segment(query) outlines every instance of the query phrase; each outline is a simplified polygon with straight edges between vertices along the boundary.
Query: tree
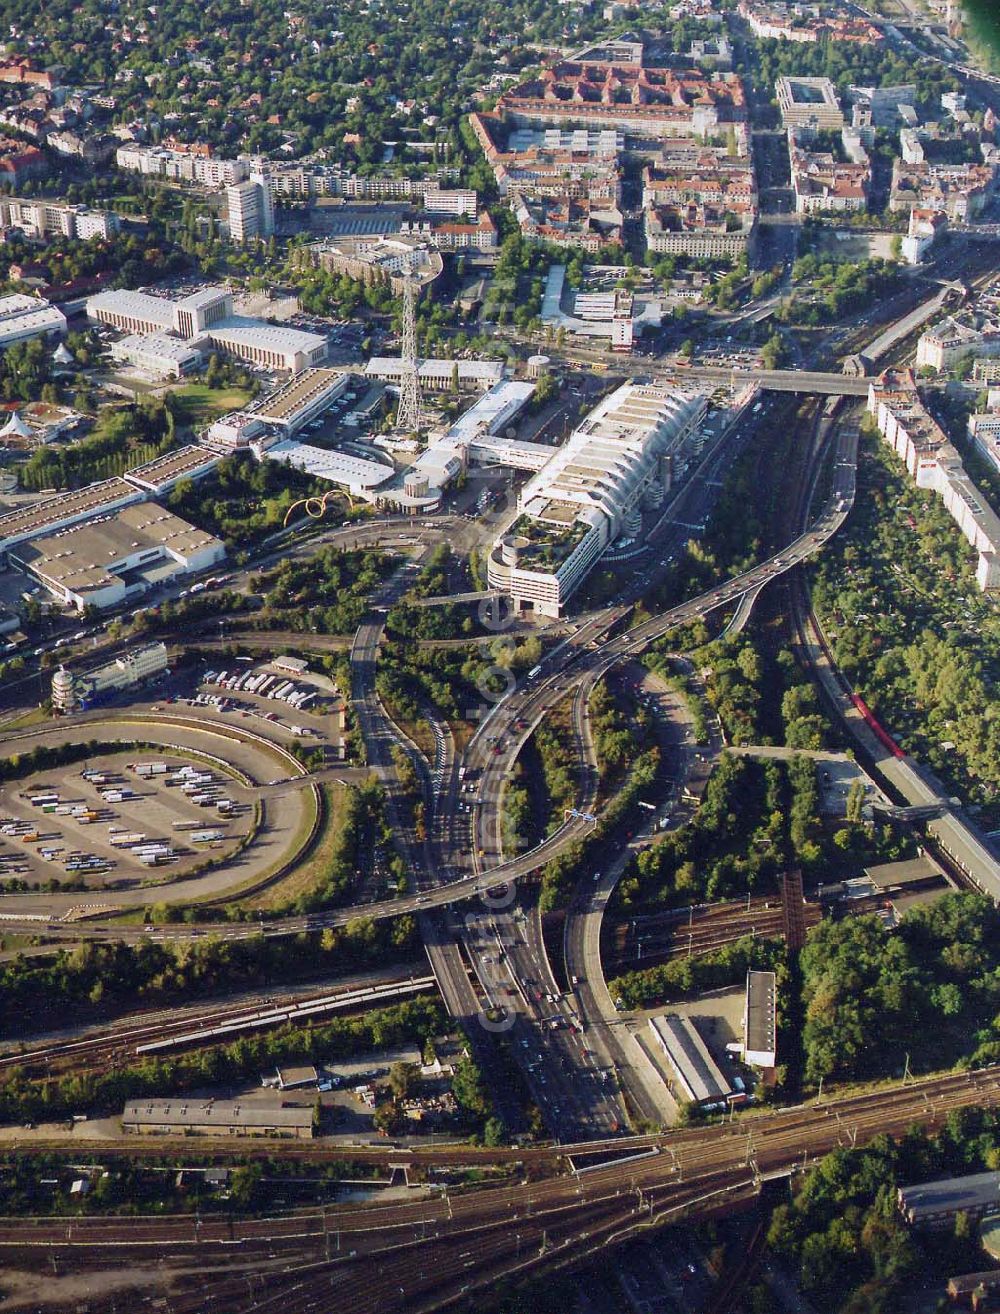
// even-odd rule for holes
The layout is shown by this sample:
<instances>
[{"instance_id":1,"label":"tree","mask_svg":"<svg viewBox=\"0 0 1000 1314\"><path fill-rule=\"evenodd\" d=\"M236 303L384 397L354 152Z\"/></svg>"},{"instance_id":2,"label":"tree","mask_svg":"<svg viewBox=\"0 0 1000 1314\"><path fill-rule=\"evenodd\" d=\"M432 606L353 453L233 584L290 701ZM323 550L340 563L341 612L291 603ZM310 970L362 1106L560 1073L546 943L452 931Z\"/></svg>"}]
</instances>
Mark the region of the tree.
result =
<instances>
[{"instance_id":1,"label":"tree","mask_svg":"<svg viewBox=\"0 0 1000 1314\"><path fill-rule=\"evenodd\" d=\"M245 1210L253 1206L259 1194L262 1175L261 1165L256 1163L238 1166L231 1172L229 1182L230 1195L234 1205L238 1208Z\"/></svg>"},{"instance_id":2,"label":"tree","mask_svg":"<svg viewBox=\"0 0 1000 1314\"><path fill-rule=\"evenodd\" d=\"M420 1068L416 1063L401 1061L397 1061L391 1065L388 1075L388 1084L393 1097L397 1101L405 1100L412 1092L420 1078Z\"/></svg>"},{"instance_id":3,"label":"tree","mask_svg":"<svg viewBox=\"0 0 1000 1314\"><path fill-rule=\"evenodd\" d=\"M776 370L784 360L786 355L784 340L780 333L775 333L768 340L761 349L761 356L764 368L768 370Z\"/></svg>"},{"instance_id":4,"label":"tree","mask_svg":"<svg viewBox=\"0 0 1000 1314\"><path fill-rule=\"evenodd\" d=\"M378 1105L373 1116L373 1121L376 1129L384 1135L389 1136L398 1135L406 1126L406 1117L401 1105L394 1100L383 1101Z\"/></svg>"},{"instance_id":5,"label":"tree","mask_svg":"<svg viewBox=\"0 0 1000 1314\"><path fill-rule=\"evenodd\" d=\"M504 1145L507 1139L506 1129L502 1121L496 1117L491 1117L486 1120L483 1131L483 1144L489 1147L496 1147Z\"/></svg>"},{"instance_id":6,"label":"tree","mask_svg":"<svg viewBox=\"0 0 1000 1314\"><path fill-rule=\"evenodd\" d=\"M866 795L865 781L860 777L853 780L849 788L845 806L845 816L848 821L858 823L862 821Z\"/></svg>"}]
</instances>

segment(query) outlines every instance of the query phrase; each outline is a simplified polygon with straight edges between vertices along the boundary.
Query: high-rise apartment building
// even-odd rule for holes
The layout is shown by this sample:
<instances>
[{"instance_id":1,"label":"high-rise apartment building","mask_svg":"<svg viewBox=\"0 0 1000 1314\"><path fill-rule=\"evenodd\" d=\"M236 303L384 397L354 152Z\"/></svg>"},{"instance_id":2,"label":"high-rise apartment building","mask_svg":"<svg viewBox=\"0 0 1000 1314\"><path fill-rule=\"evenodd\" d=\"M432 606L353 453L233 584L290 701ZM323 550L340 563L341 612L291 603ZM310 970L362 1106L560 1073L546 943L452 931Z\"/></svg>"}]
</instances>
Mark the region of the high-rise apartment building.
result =
<instances>
[{"instance_id":1,"label":"high-rise apartment building","mask_svg":"<svg viewBox=\"0 0 1000 1314\"><path fill-rule=\"evenodd\" d=\"M271 183L262 167L255 167L246 181L226 188L228 218L231 240L241 243L268 239L274 232L274 201Z\"/></svg>"}]
</instances>

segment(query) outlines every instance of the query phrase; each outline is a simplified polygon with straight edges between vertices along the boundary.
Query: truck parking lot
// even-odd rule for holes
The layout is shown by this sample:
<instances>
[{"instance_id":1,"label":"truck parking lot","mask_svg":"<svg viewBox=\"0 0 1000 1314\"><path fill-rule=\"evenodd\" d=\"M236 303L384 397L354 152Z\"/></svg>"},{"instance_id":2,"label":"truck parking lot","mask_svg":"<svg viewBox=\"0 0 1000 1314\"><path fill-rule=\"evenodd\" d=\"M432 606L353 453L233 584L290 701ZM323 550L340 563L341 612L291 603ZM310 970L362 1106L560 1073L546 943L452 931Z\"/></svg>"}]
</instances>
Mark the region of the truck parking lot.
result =
<instances>
[{"instance_id":1,"label":"truck parking lot","mask_svg":"<svg viewBox=\"0 0 1000 1314\"><path fill-rule=\"evenodd\" d=\"M216 766L175 755L158 757L133 750L96 758L89 763L53 769L5 785L0 792L0 882L9 889L69 882L85 888L121 889L150 879L155 869L157 879L172 879L209 860L225 860L248 834L254 812L251 792Z\"/></svg>"}]
</instances>

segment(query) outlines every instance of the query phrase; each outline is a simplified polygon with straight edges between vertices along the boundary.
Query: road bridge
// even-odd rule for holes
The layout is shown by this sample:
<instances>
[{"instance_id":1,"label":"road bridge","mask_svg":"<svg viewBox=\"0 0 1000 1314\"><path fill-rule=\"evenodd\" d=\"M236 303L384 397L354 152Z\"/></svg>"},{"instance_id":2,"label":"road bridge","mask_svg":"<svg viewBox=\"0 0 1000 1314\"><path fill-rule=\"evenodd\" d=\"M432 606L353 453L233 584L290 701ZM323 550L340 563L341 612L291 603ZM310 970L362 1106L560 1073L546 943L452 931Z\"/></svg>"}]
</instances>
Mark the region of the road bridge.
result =
<instances>
[{"instance_id":1,"label":"road bridge","mask_svg":"<svg viewBox=\"0 0 1000 1314\"><path fill-rule=\"evenodd\" d=\"M894 820L911 821L928 820L940 817L952 806L948 800L942 799L938 801L922 804L899 806L873 799L871 806L882 814Z\"/></svg>"},{"instance_id":2,"label":"road bridge","mask_svg":"<svg viewBox=\"0 0 1000 1314\"><path fill-rule=\"evenodd\" d=\"M454 604L464 604L482 601L498 600L504 596L497 590L478 590L460 593L441 595L432 595L424 597L405 599L406 604L415 607L436 607Z\"/></svg>"},{"instance_id":3,"label":"road bridge","mask_svg":"<svg viewBox=\"0 0 1000 1314\"><path fill-rule=\"evenodd\" d=\"M649 371L633 365L636 375L649 374L657 380L702 382L727 385L737 390L750 384L758 384L761 389L780 392L850 397L867 397L869 384L867 379L836 373L811 370L750 370L713 366L664 367L659 364Z\"/></svg>"},{"instance_id":4,"label":"road bridge","mask_svg":"<svg viewBox=\"0 0 1000 1314\"><path fill-rule=\"evenodd\" d=\"M554 706L584 680L593 685L614 666L640 652L653 640L718 608L732 605L745 593L779 577L821 549L842 524L851 506L844 493L849 484L853 491L853 467L848 482L841 482L845 474L840 463L830 504L814 525L777 555L726 582L608 641L604 637L629 613L629 606L616 606L596 615L542 662L542 670L506 698L483 721L470 744L483 748L491 726L501 740L510 735L518 748ZM590 823L571 817L536 848L455 880L403 897L270 922L265 934L278 935L342 925L359 915L376 919L442 906L480 894L496 884L525 876L555 856L591 828ZM358 632L351 662L356 675L355 706L365 741L377 747L370 762L382 779L389 779L394 770L390 750L396 734L387 726L374 687L375 662L382 618L376 617ZM90 934L106 934L111 927L126 940L151 935L155 939L185 938L205 930L194 923L164 925L154 930L93 919L70 926L53 921L47 933L74 940ZM508 773L507 762L487 751L484 755L495 792ZM4 902L11 915L3 919L13 928L17 923L16 907L26 906L32 895L12 895ZM238 924L212 927L221 937L244 938L256 929ZM395 589L381 600L389 605L402 590ZM523 720L523 728L513 731L515 720ZM35 915L26 924L37 931Z\"/></svg>"},{"instance_id":5,"label":"road bridge","mask_svg":"<svg viewBox=\"0 0 1000 1314\"><path fill-rule=\"evenodd\" d=\"M761 585L753 589L748 590L739 600L737 607L720 638L729 638L740 634L749 622L754 607L763 587Z\"/></svg>"}]
</instances>

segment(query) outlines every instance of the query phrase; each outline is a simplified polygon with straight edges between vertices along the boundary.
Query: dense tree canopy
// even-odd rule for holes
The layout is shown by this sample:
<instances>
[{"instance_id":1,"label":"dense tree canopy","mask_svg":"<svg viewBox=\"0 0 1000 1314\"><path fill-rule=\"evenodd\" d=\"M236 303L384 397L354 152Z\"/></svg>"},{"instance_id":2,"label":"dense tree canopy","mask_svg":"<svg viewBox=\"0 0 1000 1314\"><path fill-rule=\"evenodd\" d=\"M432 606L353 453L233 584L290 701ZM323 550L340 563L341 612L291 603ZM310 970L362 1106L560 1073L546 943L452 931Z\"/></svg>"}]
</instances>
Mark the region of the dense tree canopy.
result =
<instances>
[{"instance_id":1,"label":"dense tree canopy","mask_svg":"<svg viewBox=\"0 0 1000 1314\"><path fill-rule=\"evenodd\" d=\"M881 920L873 915L821 922L810 934L801 956L805 1018L803 1037L806 1081L902 1072L908 1053L914 1068L938 1067L950 1061L995 1062L1000 1054L1000 1034L996 1027L1000 988L1000 915L988 899L968 894L954 894L908 912L896 933L887 933Z\"/></svg>"}]
</instances>

